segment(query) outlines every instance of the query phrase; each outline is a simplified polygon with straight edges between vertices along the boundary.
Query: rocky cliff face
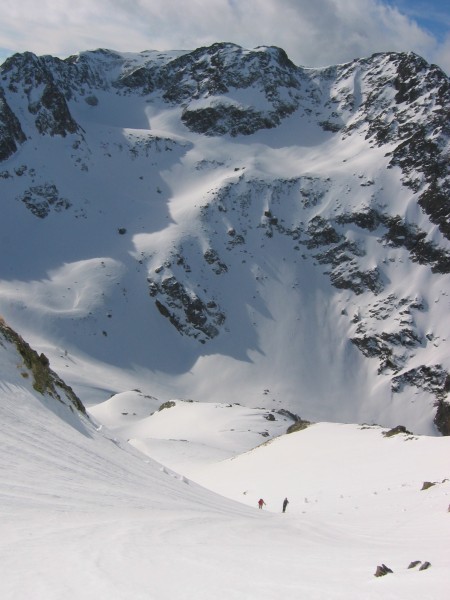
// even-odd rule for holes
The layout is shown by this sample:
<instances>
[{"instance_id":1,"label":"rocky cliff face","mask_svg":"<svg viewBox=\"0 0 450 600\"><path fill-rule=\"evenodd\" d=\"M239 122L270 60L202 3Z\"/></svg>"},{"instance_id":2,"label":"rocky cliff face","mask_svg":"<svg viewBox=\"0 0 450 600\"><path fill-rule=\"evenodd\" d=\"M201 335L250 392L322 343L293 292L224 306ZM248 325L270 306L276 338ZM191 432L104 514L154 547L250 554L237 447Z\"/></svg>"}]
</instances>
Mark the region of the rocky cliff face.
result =
<instances>
[{"instance_id":1,"label":"rocky cliff face","mask_svg":"<svg viewBox=\"0 0 450 600\"><path fill-rule=\"evenodd\" d=\"M120 156L120 180L129 180L130 195L141 199L140 182L151 179L141 200L147 224L136 226L142 215L134 204L119 213L135 225L119 228L124 236L135 234L134 255L143 272L154 314L183 335L204 346L235 334L234 343L239 345L239 322L251 323L234 304L258 305L268 280L288 262L293 274L292 289L315 284L310 273L326 282L330 302L340 306L339 324L327 323L327 327L342 327L342 336L376 372L375 378L393 395L423 393L435 406L436 424L442 433L449 434L448 415L449 369L446 334L441 328L436 304L448 295L450 264L450 82L443 72L412 53L386 53L324 69L308 69L294 65L280 48L266 47L247 50L231 44L217 44L190 52L122 54L103 49L62 60L27 53L13 56L2 65L0 84L0 177L12 202L18 201L40 220L60 212L87 220L100 195L110 198L98 211L105 215L119 202L113 185L100 190L101 177L114 178L102 162ZM60 148L65 139L64 153L81 178L78 190L72 174L70 187L51 167L41 168L31 146L44 153L51 147ZM170 212L172 221L162 243L150 235ZM95 184L83 184L99 168Z\"/></svg>"},{"instance_id":2,"label":"rocky cliff face","mask_svg":"<svg viewBox=\"0 0 450 600\"><path fill-rule=\"evenodd\" d=\"M19 120L9 107L4 96L3 90L0 87L0 160L5 160L14 154L18 149L18 145L24 142L26 138L21 128Z\"/></svg>"},{"instance_id":3,"label":"rocky cliff face","mask_svg":"<svg viewBox=\"0 0 450 600\"><path fill-rule=\"evenodd\" d=\"M80 413L85 415L86 411L84 406L71 387L66 384L50 367L48 358L42 353L40 355L33 349L29 345L19 334L9 326L0 317L0 346L8 351L10 357L17 355L16 362L17 369L23 379L24 386L28 380L35 391L45 397L49 397L53 400L65 405L70 411Z\"/></svg>"}]
</instances>

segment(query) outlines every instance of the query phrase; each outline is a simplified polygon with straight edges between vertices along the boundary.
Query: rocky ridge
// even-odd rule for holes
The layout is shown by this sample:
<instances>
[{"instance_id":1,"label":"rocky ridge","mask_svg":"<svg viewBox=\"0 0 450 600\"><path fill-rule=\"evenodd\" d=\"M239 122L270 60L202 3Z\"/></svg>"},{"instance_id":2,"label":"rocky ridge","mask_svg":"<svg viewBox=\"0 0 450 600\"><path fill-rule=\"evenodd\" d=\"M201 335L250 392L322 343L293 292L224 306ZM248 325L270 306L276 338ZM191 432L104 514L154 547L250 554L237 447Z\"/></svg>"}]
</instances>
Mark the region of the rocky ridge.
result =
<instances>
[{"instance_id":1,"label":"rocky ridge","mask_svg":"<svg viewBox=\"0 0 450 600\"><path fill-rule=\"evenodd\" d=\"M13 352L17 353L21 360L17 361L17 368L25 382L28 378L31 382L33 389L44 397L47 396L66 406L73 413L86 415L86 409L71 387L66 384L50 367L49 360L43 353L39 354L29 346L27 342L0 317L0 345L11 353Z\"/></svg>"}]
</instances>

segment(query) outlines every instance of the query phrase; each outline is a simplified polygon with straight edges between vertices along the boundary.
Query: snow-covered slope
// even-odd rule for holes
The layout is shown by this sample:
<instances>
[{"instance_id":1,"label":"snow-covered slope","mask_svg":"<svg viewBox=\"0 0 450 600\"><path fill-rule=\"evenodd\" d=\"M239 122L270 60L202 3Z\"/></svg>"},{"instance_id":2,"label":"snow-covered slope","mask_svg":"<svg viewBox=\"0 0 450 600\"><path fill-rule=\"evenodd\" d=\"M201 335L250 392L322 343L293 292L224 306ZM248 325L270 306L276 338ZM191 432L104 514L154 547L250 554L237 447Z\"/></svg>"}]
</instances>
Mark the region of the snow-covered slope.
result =
<instances>
[{"instance_id":1,"label":"snow-covered slope","mask_svg":"<svg viewBox=\"0 0 450 600\"><path fill-rule=\"evenodd\" d=\"M228 404L202 403L190 401L172 401L161 404L158 400L134 391L115 395L111 399L90 408L91 415L117 435L146 454L164 464L183 472L194 464L215 464L219 461L234 457L259 445L266 439L285 434L289 428L299 423L297 416L282 409L269 411L262 409L253 409L237 404Z\"/></svg>"},{"instance_id":2,"label":"snow-covered slope","mask_svg":"<svg viewBox=\"0 0 450 600\"><path fill-rule=\"evenodd\" d=\"M85 600L108 598L113 600L226 599L324 598L349 600L399 598L445 600L450 582L450 518L447 509L450 499L448 469L449 437L419 437L401 433L388 438L380 428L323 423L277 438L249 452L212 465L193 452L183 466L184 474L145 457L116 435L115 429L134 426L151 427L145 416L155 399L127 392L97 407L110 428L96 424L55 374L50 373L44 357L33 352L13 331L0 325L0 473L0 558L2 569L0 596L6 600ZM160 434L174 432L209 447L216 461L233 423L240 445L254 443L255 433L261 426L256 412L223 406L179 403L157 412ZM202 429L185 417L185 409L192 409L203 424ZM384 564L394 572L375 578L377 566ZM257 510L256 501L261 496L267 501L263 511ZM281 513L281 503L287 494L289 502L286 514ZM171 424L160 422L172 410ZM424 480L435 485L422 490ZM212 427L206 428L205 410Z\"/></svg>"},{"instance_id":3,"label":"snow-covered slope","mask_svg":"<svg viewBox=\"0 0 450 600\"><path fill-rule=\"evenodd\" d=\"M232 44L217 44L190 52L123 54L107 50L82 53L64 60L27 54L13 56L1 67L0 118L2 219L1 228L0 314L51 360L51 364L74 388L89 407L117 393L135 389L164 401L175 398L268 409L282 408L311 421L368 422L390 427L401 423L416 433L449 433L449 258L448 133L449 78L413 54L382 54L317 71L293 65L281 49L264 47L248 51Z\"/></svg>"}]
</instances>

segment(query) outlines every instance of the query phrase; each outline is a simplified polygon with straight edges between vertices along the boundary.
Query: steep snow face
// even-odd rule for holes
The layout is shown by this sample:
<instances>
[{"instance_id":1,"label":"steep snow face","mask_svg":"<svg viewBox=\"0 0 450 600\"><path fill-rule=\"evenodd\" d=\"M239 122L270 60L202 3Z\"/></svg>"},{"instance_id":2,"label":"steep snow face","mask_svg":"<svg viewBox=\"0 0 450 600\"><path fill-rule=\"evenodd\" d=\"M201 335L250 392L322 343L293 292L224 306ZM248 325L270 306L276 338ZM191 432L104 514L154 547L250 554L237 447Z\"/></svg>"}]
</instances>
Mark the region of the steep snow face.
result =
<instances>
[{"instance_id":1,"label":"steep snow face","mask_svg":"<svg viewBox=\"0 0 450 600\"><path fill-rule=\"evenodd\" d=\"M447 397L450 386L448 353L450 244L447 111L450 101L448 77L415 55L388 53L321 70L297 68L279 48L247 50L231 44L217 44L190 52L124 54L102 50L60 60L28 54L14 56L2 65L2 169L0 176L3 199L1 251L8 258L0 274L0 313L41 350L90 406L114 393L136 388L164 400L179 398L288 410L310 420L403 424L416 433L450 432Z\"/></svg>"}]
</instances>

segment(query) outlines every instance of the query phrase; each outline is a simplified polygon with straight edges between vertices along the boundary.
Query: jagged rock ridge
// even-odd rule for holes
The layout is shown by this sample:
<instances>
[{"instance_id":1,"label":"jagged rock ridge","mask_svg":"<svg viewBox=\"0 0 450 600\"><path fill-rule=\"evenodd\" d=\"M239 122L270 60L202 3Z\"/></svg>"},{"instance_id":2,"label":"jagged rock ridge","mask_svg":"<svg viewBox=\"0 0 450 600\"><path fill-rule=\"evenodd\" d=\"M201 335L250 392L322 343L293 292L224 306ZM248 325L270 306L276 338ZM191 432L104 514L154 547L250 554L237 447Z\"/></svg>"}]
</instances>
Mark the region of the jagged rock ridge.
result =
<instances>
[{"instance_id":1,"label":"jagged rock ridge","mask_svg":"<svg viewBox=\"0 0 450 600\"><path fill-rule=\"evenodd\" d=\"M72 412L76 411L84 416L86 413L86 409L71 387L64 382L59 375L52 370L48 359L43 353L39 354L14 330L4 322L0 316L0 345L4 347L11 346L20 355L22 362L17 362L17 368L20 372L24 380L31 379L33 389L42 395L46 395L59 402L67 406Z\"/></svg>"}]
</instances>

